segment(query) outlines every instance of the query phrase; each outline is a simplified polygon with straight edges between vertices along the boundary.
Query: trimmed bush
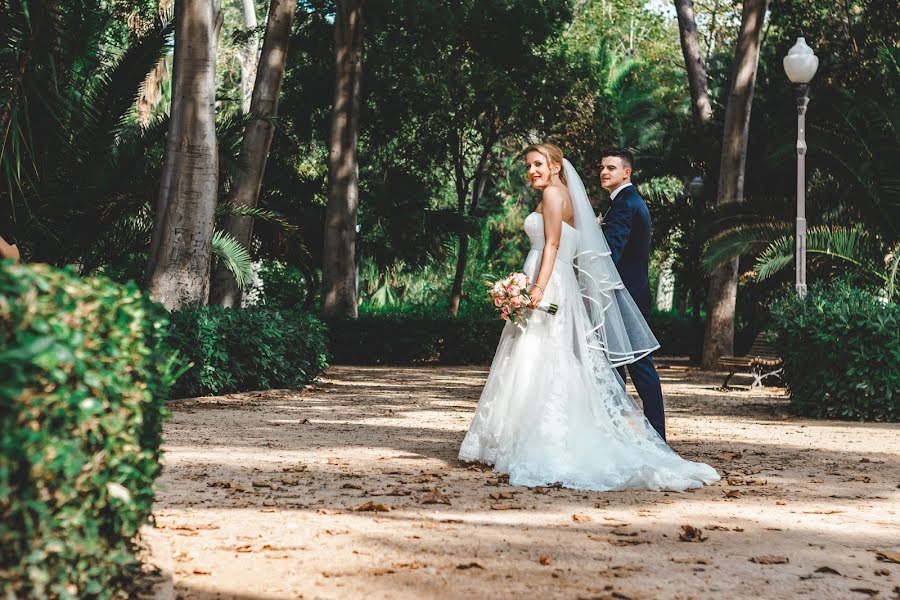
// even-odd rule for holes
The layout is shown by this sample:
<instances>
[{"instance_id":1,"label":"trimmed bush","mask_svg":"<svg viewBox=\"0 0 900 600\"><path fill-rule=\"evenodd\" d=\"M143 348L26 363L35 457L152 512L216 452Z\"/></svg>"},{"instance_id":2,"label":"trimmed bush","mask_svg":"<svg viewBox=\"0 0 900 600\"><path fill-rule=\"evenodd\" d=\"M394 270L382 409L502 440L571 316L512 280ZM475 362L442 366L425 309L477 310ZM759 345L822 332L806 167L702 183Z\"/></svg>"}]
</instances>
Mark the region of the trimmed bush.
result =
<instances>
[{"instance_id":1,"label":"trimmed bush","mask_svg":"<svg viewBox=\"0 0 900 600\"><path fill-rule=\"evenodd\" d=\"M492 315L482 316L468 316L457 318L389 314L361 316L358 320L338 321L330 324L331 340L331 354L336 364L406 364L429 363L454 364L488 364L493 358L504 322ZM689 318L667 313L653 313L650 325L662 346L657 355L690 355L693 346L699 347L702 342L702 330L696 333Z\"/></svg>"},{"instance_id":2,"label":"trimmed bush","mask_svg":"<svg viewBox=\"0 0 900 600\"><path fill-rule=\"evenodd\" d=\"M158 475L163 405L174 376L175 357L163 344L167 313L131 284L123 287L105 278L80 278L72 269L4 264L0 266L0 587L5 598L121 598L135 566L133 539L151 514L154 481Z\"/></svg>"},{"instance_id":3,"label":"trimmed bush","mask_svg":"<svg viewBox=\"0 0 900 600\"><path fill-rule=\"evenodd\" d=\"M333 362L345 364L412 364L432 362L451 364L477 364L489 362L494 354L504 322L495 318L438 318L395 315L364 316L356 320L335 321L329 324Z\"/></svg>"},{"instance_id":4,"label":"trimmed bush","mask_svg":"<svg viewBox=\"0 0 900 600\"><path fill-rule=\"evenodd\" d=\"M327 367L327 333L324 325L313 315L299 311L260 307L229 309L216 306L186 308L172 313L169 343L194 365L179 380L173 391L174 398L247 391L299 387L311 381Z\"/></svg>"},{"instance_id":5,"label":"trimmed bush","mask_svg":"<svg viewBox=\"0 0 900 600\"><path fill-rule=\"evenodd\" d=\"M842 284L829 287L814 286L803 301L791 293L772 306L773 327L778 347L785 360L785 379L791 395L791 405L798 414L812 417L896 422L899 416L900 372L900 305L885 302L868 292Z\"/></svg>"}]
</instances>

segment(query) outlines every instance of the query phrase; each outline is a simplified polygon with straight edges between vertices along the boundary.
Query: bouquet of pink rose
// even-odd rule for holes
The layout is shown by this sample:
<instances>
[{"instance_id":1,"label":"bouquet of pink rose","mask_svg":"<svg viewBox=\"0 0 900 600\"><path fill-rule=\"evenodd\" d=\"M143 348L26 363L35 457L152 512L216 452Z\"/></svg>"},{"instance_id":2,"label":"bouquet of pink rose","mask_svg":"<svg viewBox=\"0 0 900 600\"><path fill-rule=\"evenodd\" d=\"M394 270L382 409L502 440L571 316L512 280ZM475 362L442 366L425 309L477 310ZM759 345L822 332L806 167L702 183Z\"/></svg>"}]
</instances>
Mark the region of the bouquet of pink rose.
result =
<instances>
[{"instance_id":1,"label":"bouquet of pink rose","mask_svg":"<svg viewBox=\"0 0 900 600\"><path fill-rule=\"evenodd\" d=\"M505 278L494 281L485 281L486 286L490 288L490 296L495 306L500 309L500 318L512 322L525 321L524 310L528 308L531 300L528 290L532 283L529 277L523 273L518 272L510 274ZM555 304L542 304L537 308L554 315L559 307Z\"/></svg>"}]
</instances>

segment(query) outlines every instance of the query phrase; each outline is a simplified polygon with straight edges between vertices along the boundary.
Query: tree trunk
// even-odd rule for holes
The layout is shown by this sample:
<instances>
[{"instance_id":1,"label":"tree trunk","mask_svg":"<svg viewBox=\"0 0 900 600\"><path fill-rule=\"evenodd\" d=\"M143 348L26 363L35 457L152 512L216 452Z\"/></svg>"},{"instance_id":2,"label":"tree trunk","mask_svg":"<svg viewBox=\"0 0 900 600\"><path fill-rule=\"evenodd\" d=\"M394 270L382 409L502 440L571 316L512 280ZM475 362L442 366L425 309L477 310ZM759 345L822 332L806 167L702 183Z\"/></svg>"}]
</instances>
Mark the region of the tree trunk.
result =
<instances>
[{"instance_id":1,"label":"tree trunk","mask_svg":"<svg viewBox=\"0 0 900 600\"><path fill-rule=\"evenodd\" d=\"M695 20L692 0L675 0L682 49L687 73L693 113L695 122L701 126L707 124L712 118L712 109L708 89L708 80L703 60L697 27Z\"/></svg>"},{"instance_id":2,"label":"tree trunk","mask_svg":"<svg viewBox=\"0 0 900 600\"><path fill-rule=\"evenodd\" d=\"M469 237L466 233L459 236L459 244L457 262L451 291L449 307L448 313L454 317L458 316L462 293L462 287L467 263L469 243Z\"/></svg>"},{"instance_id":3,"label":"tree trunk","mask_svg":"<svg viewBox=\"0 0 900 600\"><path fill-rule=\"evenodd\" d=\"M222 17L219 0L178 0L176 4L176 23L171 116L159 198L157 203L152 245L146 277L147 286L153 298L171 310L190 304L204 304L208 298L211 248L218 181L218 158L215 124L215 80L216 52Z\"/></svg>"},{"instance_id":4,"label":"tree trunk","mask_svg":"<svg viewBox=\"0 0 900 600\"><path fill-rule=\"evenodd\" d=\"M252 95L254 88L254 82L257 76L256 71L258 63L258 36L254 33L248 40L247 44L241 51L239 57L241 68L242 113L246 115L251 111ZM245 29L256 29L258 25L255 4L255 0L242 0ZM270 20L274 6L270 6ZM268 37L268 23L266 35ZM291 18L293 20L293 11Z\"/></svg>"},{"instance_id":5,"label":"tree trunk","mask_svg":"<svg viewBox=\"0 0 900 600\"><path fill-rule=\"evenodd\" d=\"M496 135L493 128L483 147L482 152L475 170L475 174L472 183L472 193L467 212L466 207L466 198L468 190L468 185L464 176L464 156L461 145L455 164L459 212L462 216L475 214L487 180L485 174L488 158L495 142ZM459 237L459 248L455 273L451 291L448 312L450 316L457 317L461 301L464 277L467 264L469 243L468 233L462 232Z\"/></svg>"},{"instance_id":6,"label":"tree trunk","mask_svg":"<svg viewBox=\"0 0 900 600\"><path fill-rule=\"evenodd\" d=\"M323 313L326 318L357 318L356 261L355 250L358 198L358 163L357 150L362 72L362 45L363 41L362 0L337 0L335 20L335 60L336 64L335 95L332 118L329 158L329 193L324 234L323 263Z\"/></svg>"},{"instance_id":7,"label":"tree trunk","mask_svg":"<svg viewBox=\"0 0 900 600\"><path fill-rule=\"evenodd\" d=\"M749 124L761 43L761 37L768 0L744 0L742 22L737 44L730 91L726 108L717 200L718 205L743 201L744 179ZM708 369L715 368L719 357L733 353L735 308L737 292L738 258L718 267L712 274L707 302L708 313L703 352L703 366Z\"/></svg>"},{"instance_id":8,"label":"tree trunk","mask_svg":"<svg viewBox=\"0 0 900 600\"><path fill-rule=\"evenodd\" d=\"M250 109L250 119L246 124L238 161L241 167L229 196L229 201L235 205L253 207L257 205L259 193L275 128L272 118L276 117L281 84L284 73L291 30L297 4L295 0L271 0L259 68L257 72ZM241 291L231 273L220 261L214 271L210 295L210 303L230 307L239 307L241 302ZM253 219L249 217L229 216L224 229L245 247L249 250L252 231Z\"/></svg>"}]
</instances>

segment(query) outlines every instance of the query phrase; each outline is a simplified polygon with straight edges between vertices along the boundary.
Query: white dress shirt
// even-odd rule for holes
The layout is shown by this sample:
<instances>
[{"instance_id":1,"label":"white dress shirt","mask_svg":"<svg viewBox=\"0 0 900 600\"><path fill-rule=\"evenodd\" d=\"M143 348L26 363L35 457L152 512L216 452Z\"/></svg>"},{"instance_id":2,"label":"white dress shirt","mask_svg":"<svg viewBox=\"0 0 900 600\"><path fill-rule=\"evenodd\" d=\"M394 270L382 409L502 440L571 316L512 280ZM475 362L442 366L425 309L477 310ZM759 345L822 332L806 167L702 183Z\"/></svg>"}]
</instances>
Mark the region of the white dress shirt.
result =
<instances>
[{"instance_id":1,"label":"white dress shirt","mask_svg":"<svg viewBox=\"0 0 900 600\"><path fill-rule=\"evenodd\" d=\"M634 185L630 182L626 182L618 187L610 193L610 197L613 201L620 191L629 186L630 186Z\"/></svg>"}]
</instances>

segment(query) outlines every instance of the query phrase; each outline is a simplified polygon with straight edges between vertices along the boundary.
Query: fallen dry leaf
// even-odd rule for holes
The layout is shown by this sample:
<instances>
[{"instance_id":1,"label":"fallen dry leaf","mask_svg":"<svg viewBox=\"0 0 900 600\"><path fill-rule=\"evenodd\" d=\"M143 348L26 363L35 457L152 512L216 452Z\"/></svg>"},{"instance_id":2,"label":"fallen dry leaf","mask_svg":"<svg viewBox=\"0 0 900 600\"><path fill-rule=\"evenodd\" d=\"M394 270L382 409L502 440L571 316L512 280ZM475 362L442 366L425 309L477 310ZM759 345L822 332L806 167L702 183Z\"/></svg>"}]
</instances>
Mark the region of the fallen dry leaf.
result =
<instances>
[{"instance_id":1,"label":"fallen dry leaf","mask_svg":"<svg viewBox=\"0 0 900 600\"><path fill-rule=\"evenodd\" d=\"M734 489L730 490L726 490L724 494L725 497L728 498L732 499L741 497L741 493L740 490Z\"/></svg>"},{"instance_id":2,"label":"fallen dry leaf","mask_svg":"<svg viewBox=\"0 0 900 600\"><path fill-rule=\"evenodd\" d=\"M192 569L192 573L196 575L211 575L211 571L209 570L198 568Z\"/></svg>"},{"instance_id":3,"label":"fallen dry leaf","mask_svg":"<svg viewBox=\"0 0 900 600\"><path fill-rule=\"evenodd\" d=\"M816 569L814 573L825 573L830 574L841 575L841 573L834 569L830 567L826 566L823 566Z\"/></svg>"},{"instance_id":4,"label":"fallen dry leaf","mask_svg":"<svg viewBox=\"0 0 900 600\"><path fill-rule=\"evenodd\" d=\"M683 525L681 533L679 535L679 540L685 542L702 542L709 538L703 535L702 529L696 528L690 525Z\"/></svg>"},{"instance_id":5,"label":"fallen dry leaf","mask_svg":"<svg viewBox=\"0 0 900 600\"><path fill-rule=\"evenodd\" d=\"M686 558L671 558L672 562L680 564L694 564L707 565L711 563L707 560L709 559L692 557L688 557Z\"/></svg>"},{"instance_id":6,"label":"fallen dry leaf","mask_svg":"<svg viewBox=\"0 0 900 600\"><path fill-rule=\"evenodd\" d=\"M519 505L505 504L494 504L490 506L492 510L518 510L523 508Z\"/></svg>"},{"instance_id":7,"label":"fallen dry leaf","mask_svg":"<svg viewBox=\"0 0 900 600\"><path fill-rule=\"evenodd\" d=\"M576 522L590 522L593 520L590 516L582 514L573 514L572 516L572 520Z\"/></svg>"},{"instance_id":8,"label":"fallen dry leaf","mask_svg":"<svg viewBox=\"0 0 900 600\"><path fill-rule=\"evenodd\" d=\"M387 512L391 509L387 505L379 503L375 503L372 501L367 501L357 506L352 510L359 512Z\"/></svg>"},{"instance_id":9,"label":"fallen dry leaf","mask_svg":"<svg viewBox=\"0 0 900 600\"><path fill-rule=\"evenodd\" d=\"M881 593L877 590L866 588L851 588L850 591L851 591L867 595L871 597L877 596Z\"/></svg>"},{"instance_id":10,"label":"fallen dry leaf","mask_svg":"<svg viewBox=\"0 0 900 600\"><path fill-rule=\"evenodd\" d=\"M769 565L784 564L789 563L789 559L786 557L771 555L761 555L749 559L751 562L764 565Z\"/></svg>"},{"instance_id":11,"label":"fallen dry leaf","mask_svg":"<svg viewBox=\"0 0 900 600\"><path fill-rule=\"evenodd\" d=\"M451 502L447 496L440 492L437 488L434 488L422 497L419 502L423 504L443 504L450 505Z\"/></svg>"},{"instance_id":12,"label":"fallen dry leaf","mask_svg":"<svg viewBox=\"0 0 900 600\"><path fill-rule=\"evenodd\" d=\"M409 490L404 489L399 487L395 487L383 495L390 496L407 496L413 493Z\"/></svg>"},{"instance_id":13,"label":"fallen dry leaf","mask_svg":"<svg viewBox=\"0 0 900 600\"><path fill-rule=\"evenodd\" d=\"M470 563L457 565L456 568L462 570L472 569L474 568L484 570L483 566L476 562L472 562Z\"/></svg>"},{"instance_id":14,"label":"fallen dry leaf","mask_svg":"<svg viewBox=\"0 0 900 600\"><path fill-rule=\"evenodd\" d=\"M538 560L539 563L544 566L548 566L552 564L552 559L547 555L540 555L540 556Z\"/></svg>"},{"instance_id":15,"label":"fallen dry leaf","mask_svg":"<svg viewBox=\"0 0 900 600\"><path fill-rule=\"evenodd\" d=\"M498 491L496 492L491 492L489 495L490 498L494 500L508 500L513 499L513 492L505 491Z\"/></svg>"},{"instance_id":16,"label":"fallen dry leaf","mask_svg":"<svg viewBox=\"0 0 900 600\"><path fill-rule=\"evenodd\" d=\"M878 561L900 564L900 552L883 550L881 551L876 551L876 557Z\"/></svg>"}]
</instances>

